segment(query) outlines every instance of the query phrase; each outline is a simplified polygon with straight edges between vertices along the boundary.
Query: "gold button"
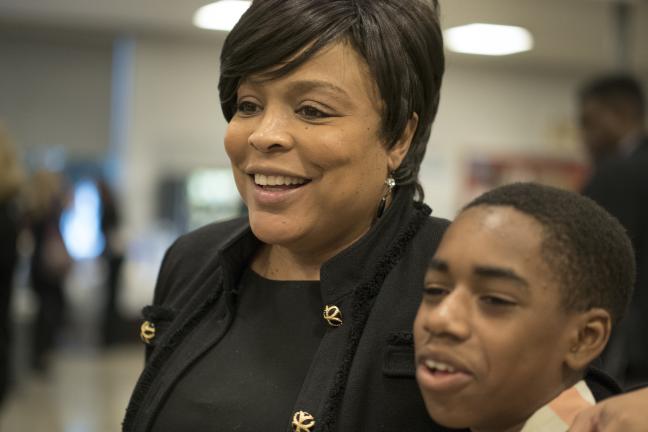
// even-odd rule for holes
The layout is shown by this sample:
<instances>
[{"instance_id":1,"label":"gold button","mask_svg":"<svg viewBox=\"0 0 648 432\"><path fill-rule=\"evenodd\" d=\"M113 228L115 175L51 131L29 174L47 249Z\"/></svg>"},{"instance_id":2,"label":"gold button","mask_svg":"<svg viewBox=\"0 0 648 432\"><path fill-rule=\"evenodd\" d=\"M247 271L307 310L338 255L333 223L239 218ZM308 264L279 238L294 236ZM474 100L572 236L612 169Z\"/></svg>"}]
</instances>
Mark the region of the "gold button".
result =
<instances>
[{"instance_id":1,"label":"gold button","mask_svg":"<svg viewBox=\"0 0 648 432\"><path fill-rule=\"evenodd\" d=\"M343 322L342 319L342 315L341 311L338 306L332 305L327 305L324 307L323 318L327 321L329 325L336 327L341 326Z\"/></svg>"},{"instance_id":2,"label":"gold button","mask_svg":"<svg viewBox=\"0 0 648 432\"><path fill-rule=\"evenodd\" d=\"M294 414L292 421L293 432L310 432L316 424L314 417L310 414L304 411L299 411Z\"/></svg>"},{"instance_id":3,"label":"gold button","mask_svg":"<svg viewBox=\"0 0 648 432\"><path fill-rule=\"evenodd\" d=\"M143 342L147 344L151 343L155 336L155 325L149 321L144 321L140 328L140 337Z\"/></svg>"}]
</instances>

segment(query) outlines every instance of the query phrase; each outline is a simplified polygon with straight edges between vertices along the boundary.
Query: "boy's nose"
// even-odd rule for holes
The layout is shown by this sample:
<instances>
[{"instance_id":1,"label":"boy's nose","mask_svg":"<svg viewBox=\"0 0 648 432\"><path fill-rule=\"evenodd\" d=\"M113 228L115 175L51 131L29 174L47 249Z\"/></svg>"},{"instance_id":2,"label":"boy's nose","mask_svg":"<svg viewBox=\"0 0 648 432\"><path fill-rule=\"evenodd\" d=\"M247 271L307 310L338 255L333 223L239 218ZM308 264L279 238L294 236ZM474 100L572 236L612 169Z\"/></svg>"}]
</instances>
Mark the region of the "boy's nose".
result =
<instances>
[{"instance_id":1,"label":"boy's nose","mask_svg":"<svg viewBox=\"0 0 648 432\"><path fill-rule=\"evenodd\" d=\"M257 150L264 153L273 152L286 151L293 147L294 141L289 128L289 120L286 115L275 110L266 110L262 115L259 122L254 130L248 137L248 143Z\"/></svg>"},{"instance_id":2,"label":"boy's nose","mask_svg":"<svg viewBox=\"0 0 648 432\"><path fill-rule=\"evenodd\" d=\"M461 341L469 338L471 332L470 319L470 299L468 294L456 289L446 295L441 302L429 310L427 316L425 323L425 328L432 337L448 339L454 341Z\"/></svg>"}]
</instances>

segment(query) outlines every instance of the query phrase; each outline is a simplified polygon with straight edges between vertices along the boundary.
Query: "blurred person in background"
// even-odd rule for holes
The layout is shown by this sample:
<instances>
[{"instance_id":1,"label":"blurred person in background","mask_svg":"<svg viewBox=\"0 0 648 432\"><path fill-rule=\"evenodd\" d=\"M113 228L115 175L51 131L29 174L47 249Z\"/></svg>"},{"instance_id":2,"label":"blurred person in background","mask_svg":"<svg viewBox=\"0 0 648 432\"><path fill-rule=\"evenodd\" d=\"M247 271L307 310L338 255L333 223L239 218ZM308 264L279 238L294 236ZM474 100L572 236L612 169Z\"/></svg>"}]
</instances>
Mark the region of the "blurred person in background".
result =
<instances>
[{"instance_id":1,"label":"blurred person in background","mask_svg":"<svg viewBox=\"0 0 648 432\"><path fill-rule=\"evenodd\" d=\"M41 170L35 172L29 181L27 193L29 226L33 237L34 247L30 270L30 281L37 300L37 312L33 328L33 334L31 358L31 366L35 371L47 372L47 356L54 344L64 320L65 303L64 292L64 283L71 266L72 261L64 243L60 227L61 215L67 201L65 181L60 173Z\"/></svg>"},{"instance_id":2,"label":"blurred person in background","mask_svg":"<svg viewBox=\"0 0 648 432\"><path fill-rule=\"evenodd\" d=\"M117 202L109 184L105 180L101 179L96 183L99 194L101 208L100 213L100 226L105 242L102 258L105 262L106 270L104 307L101 328L101 343L107 347L117 341L122 320L117 308L119 276L124 259L124 246L119 235L120 213Z\"/></svg>"},{"instance_id":3,"label":"blurred person in background","mask_svg":"<svg viewBox=\"0 0 648 432\"><path fill-rule=\"evenodd\" d=\"M18 199L18 193L23 181L24 174L5 129L0 124L0 407L7 393L10 381L11 355L10 347L12 331L11 326L10 308L12 296L13 280L17 259L17 239L20 226Z\"/></svg>"},{"instance_id":4,"label":"blurred person in background","mask_svg":"<svg viewBox=\"0 0 648 432\"><path fill-rule=\"evenodd\" d=\"M645 121L646 105L644 93L638 80L628 75L619 74L600 77L584 85L579 92L580 119L585 146L593 162L593 172L582 193L591 198L620 220L628 232L636 252L637 276L634 294L627 317L619 326L603 356L604 367L616 378L628 386L648 381L648 300L648 138Z\"/></svg>"}]
</instances>

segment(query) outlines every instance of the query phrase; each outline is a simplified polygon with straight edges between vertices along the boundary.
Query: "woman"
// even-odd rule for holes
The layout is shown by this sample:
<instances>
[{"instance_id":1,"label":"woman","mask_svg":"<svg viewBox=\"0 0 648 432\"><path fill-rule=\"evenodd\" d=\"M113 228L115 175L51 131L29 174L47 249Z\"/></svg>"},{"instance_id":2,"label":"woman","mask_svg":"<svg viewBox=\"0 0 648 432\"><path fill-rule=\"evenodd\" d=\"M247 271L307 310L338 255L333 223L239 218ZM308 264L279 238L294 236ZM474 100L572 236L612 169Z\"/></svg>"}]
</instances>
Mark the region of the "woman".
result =
<instances>
[{"instance_id":1,"label":"woman","mask_svg":"<svg viewBox=\"0 0 648 432\"><path fill-rule=\"evenodd\" d=\"M18 206L18 194L24 179L24 174L13 147L5 130L0 124L0 408L9 390L11 361L11 339L12 329L10 317L10 309L13 286L13 279L18 258L17 241L20 225Z\"/></svg>"},{"instance_id":2,"label":"woman","mask_svg":"<svg viewBox=\"0 0 648 432\"><path fill-rule=\"evenodd\" d=\"M410 329L419 299L423 270L448 222L429 216L430 208L413 200L415 193L422 194L417 175L437 109L444 61L436 2L417 0L358 1L256 0L226 39L221 56L220 98L228 126L225 143L240 194L249 208L249 218L208 226L179 239L165 255L152 307L145 308L144 338L150 342L147 363L129 404L124 431L232 430L250 431L311 430L433 430L415 383Z\"/></svg>"},{"instance_id":3,"label":"woman","mask_svg":"<svg viewBox=\"0 0 648 432\"><path fill-rule=\"evenodd\" d=\"M445 59L435 0L256 0L226 39L221 56L220 99L228 125L225 144L239 192L249 208L249 217L205 227L178 239L164 257L152 306L145 308L141 336L148 345L146 366L133 393L124 423L124 431L409 431L445 431L428 418L414 379L411 327L419 301L424 271L448 222L429 216L417 178L438 104Z\"/></svg>"}]
</instances>

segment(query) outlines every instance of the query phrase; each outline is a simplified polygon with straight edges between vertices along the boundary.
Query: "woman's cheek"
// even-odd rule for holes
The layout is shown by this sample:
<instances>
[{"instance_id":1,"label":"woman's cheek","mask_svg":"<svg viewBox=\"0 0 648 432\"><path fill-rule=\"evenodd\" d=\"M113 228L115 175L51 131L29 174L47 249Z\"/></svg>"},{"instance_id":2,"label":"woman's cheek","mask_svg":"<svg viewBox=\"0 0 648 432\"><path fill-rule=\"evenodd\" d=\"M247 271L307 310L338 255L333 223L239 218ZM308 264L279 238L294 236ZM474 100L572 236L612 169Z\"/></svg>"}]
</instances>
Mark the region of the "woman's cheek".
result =
<instances>
[{"instance_id":1,"label":"woman's cheek","mask_svg":"<svg viewBox=\"0 0 648 432\"><path fill-rule=\"evenodd\" d=\"M225 134L224 141L225 150L232 163L235 164L243 159L247 143L247 139L245 134L243 128L238 125L235 119L233 119L228 126Z\"/></svg>"}]
</instances>

